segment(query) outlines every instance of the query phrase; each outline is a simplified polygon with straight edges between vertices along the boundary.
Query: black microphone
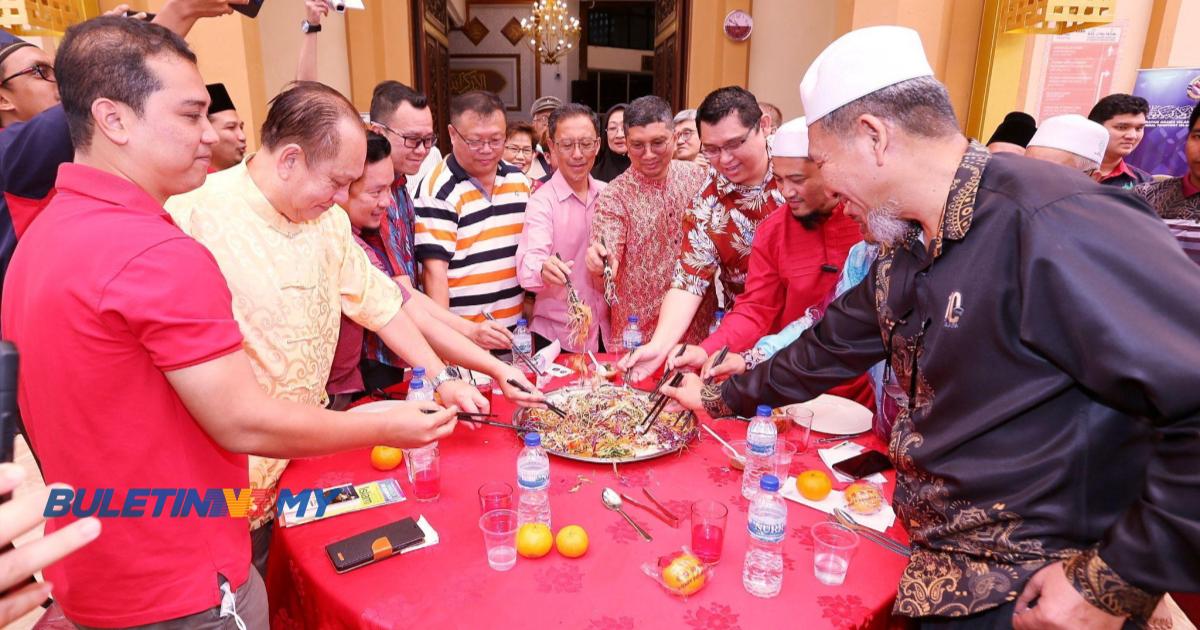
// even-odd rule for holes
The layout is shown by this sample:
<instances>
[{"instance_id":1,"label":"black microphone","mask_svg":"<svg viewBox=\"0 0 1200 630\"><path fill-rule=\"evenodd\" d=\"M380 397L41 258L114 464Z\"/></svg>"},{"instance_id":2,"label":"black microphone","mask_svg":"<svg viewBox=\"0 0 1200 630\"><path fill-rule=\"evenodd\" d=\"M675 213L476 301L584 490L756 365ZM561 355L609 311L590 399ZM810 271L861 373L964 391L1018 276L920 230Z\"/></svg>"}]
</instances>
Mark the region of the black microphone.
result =
<instances>
[{"instance_id":1,"label":"black microphone","mask_svg":"<svg viewBox=\"0 0 1200 630\"><path fill-rule=\"evenodd\" d=\"M832 273L836 273L840 270L836 265L828 264L823 264L821 267L821 271L826 272Z\"/></svg>"}]
</instances>

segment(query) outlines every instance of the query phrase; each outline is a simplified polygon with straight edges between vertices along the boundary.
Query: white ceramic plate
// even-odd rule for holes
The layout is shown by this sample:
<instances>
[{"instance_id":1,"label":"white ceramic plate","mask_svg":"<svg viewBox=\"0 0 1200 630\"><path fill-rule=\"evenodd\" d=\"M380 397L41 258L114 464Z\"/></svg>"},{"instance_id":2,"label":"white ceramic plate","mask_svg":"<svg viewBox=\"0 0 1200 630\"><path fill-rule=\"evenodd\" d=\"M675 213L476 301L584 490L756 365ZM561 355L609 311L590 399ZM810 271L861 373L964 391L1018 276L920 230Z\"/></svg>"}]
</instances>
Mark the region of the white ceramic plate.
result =
<instances>
[{"instance_id":1,"label":"white ceramic plate","mask_svg":"<svg viewBox=\"0 0 1200 630\"><path fill-rule=\"evenodd\" d=\"M807 402L789 406L806 408L814 413L812 429L818 432L834 435L850 435L862 433L871 429L873 416L873 412L864 406L854 401L842 397L830 395L822 395Z\"/></svg>"},{"instance_id":2,"label":"white ceramic plate","mask_svg":"<svg viewBox=\"0 0 1200 630\"><path fill-rule=\"evenodd\" d=\"M360 405L347 410L348 412L363 413L377 413L387 411L399 405L403 401L393 400L379 400Z\"/></svg>"}]
</instances>

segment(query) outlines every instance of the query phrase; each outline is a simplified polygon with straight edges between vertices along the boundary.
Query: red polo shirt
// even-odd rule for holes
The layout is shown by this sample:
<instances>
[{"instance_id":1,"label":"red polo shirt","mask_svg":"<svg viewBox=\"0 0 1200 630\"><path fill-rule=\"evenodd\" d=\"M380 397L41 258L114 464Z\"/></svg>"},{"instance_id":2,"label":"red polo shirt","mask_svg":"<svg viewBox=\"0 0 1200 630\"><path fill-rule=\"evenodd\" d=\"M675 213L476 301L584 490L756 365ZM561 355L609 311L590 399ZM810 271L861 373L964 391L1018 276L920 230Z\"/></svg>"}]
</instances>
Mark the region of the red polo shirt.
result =
<instances>
[{"instance_id":1,"label":"red polo shirt","mask_svg":"<svg viewBox=\"0 0 1200 630\"><path fill-rule=\"evenodd\" d=\"M93 505L93 491L113 487L121 498L129 488L248 488L248 459L220 448L189 414L163 373L209 361L240 349L242 338L231 310L231 295L214 259L205 248L179 230L157 202L129 181L82 165L66 164L59 167L56 195L21 238L9 268L0 313L0 327L21 353L18 402L47 483L63 482L88 491L83 507ZM249 528L246 519L150 516L156 500L150 497L142 517L105 518L99 539L43 571L55 586L54 595L69 619L84 625L106 627L144 625L195 613L219 604L218 574L224 575L235 590L245 582L249 565ZM76 519L67 515L47 521L47 535ZM120 497L111 507L121 510Z\"/></svg>"},{"instance_id":2,"label":"red polo shirt","mask_svg":"<svg viewBox=\"0 0 1200 630\"><path fill-rule=\"evenodd\" d=\"M726 314L718 330L700 344L710 355L727 345L731 351L741 352L750 348L764 335L776 333L789 323L801 317L809 308L820 304L836 285L841 268L851 247L863 239L858 224L844 214L844 204L839 204L828 219L814 229L806 229L785 206L767 218L759 227L753 242L744 292L736 298L733 309ZM873 409L873 390L868 379L861 378L834 389L829 393L854 399Z\"/></svg>"}]
</instances>

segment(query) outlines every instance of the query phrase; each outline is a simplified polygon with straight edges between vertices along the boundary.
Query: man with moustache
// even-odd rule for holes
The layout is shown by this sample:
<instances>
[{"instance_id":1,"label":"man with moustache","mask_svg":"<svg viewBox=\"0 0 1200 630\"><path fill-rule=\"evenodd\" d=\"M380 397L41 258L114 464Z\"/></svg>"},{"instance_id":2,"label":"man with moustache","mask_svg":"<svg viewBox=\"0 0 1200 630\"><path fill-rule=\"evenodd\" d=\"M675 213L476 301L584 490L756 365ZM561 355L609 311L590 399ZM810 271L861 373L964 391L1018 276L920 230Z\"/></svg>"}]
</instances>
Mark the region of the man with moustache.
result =
<instances>
[{"instance_id":1,"label":"man with moustache","mask_svg":"<svg viewBox=\"0 0 1200 630\"><path fill-rule=\"evenodd\" d=\"M719 270L726 307L744 290L752 245L758 226L785 203L778 190L766 142L770 118L763 113L753 94L743 88L732 86L718 89L707 96L698 109L702 149L713 168L708 170L706 183L694 200L683 219L682 240L670 290L663 300L656 328L649 342L620 360L620 367L628 372L631 381L640 380L655 372L691 325L697 325L694 319ZM711 321L699 322L706 330Z\"/></svg>"},{"instance_id":2,"label":"man with moustache","mask_svg":"<svg viewBox=\"0 0 1200 630\"><path fill-rule=\"evenodd\" d=\"M787 212L776 212L764 220L754 238L745 288L716 331L697 345L688 345L679 356L673 350L669 364L676 368L704 368L702 376L706 375L715 354L723 347L737 354L750 350L762 336L779 331L822 300L837 283L842 265L852 247L862 239L859 225L845 214L843 202L825 189L820 171L808 154L808 131L805 117L800 117L783 124L772 137L771 150L775 182L787 205ZM869 379L860 375L833 389L830 393L855 400L869 408L873 407L873 391Z\"/></svg>"},{"instance_id":3,"label":"man with moustache","mask_svg":"<svg viewBox=\"0 0 1200 630\"><path fill-rule=\"evenodd\" d=\"M606 265L611 277L606 283L611 329L619 336L631 315L638 317L643 330L654 330L665 293L670 289L678 252L684 236L680 228L683 216L706 181L707 170L698 164L672 159L673 143L672 117L669 104L660 97L649 95L633 100L627 109L623 120L631 167L612 180L599 197L596 216L591 226L590 243L586 260L588 268L595 277L603 279ZM716 308L715 291L707 291L682 339L689 343L697 343L706 336Z\"/></svg>"},{"instance_id":4,"label":"man with moustache","mask_svg":"<svg viewBox=\"0 0 1200 630\"><path fill-rule=\"evenodd\" d=\"M994 155L962 135L945 87L934 79L917 32L904 27L861 28L838 39L813 61L800 86L810 125L810 151L831 191L846 199L851 215L864 213L869 230L885 246L865 281L835 301L821 322L757 369L708 388L691 374L681 388L665 390L691 409L704 409L716 416L807 400L880 360L886 360L901 410L892 430L889 455L897 470L894 503L914 547L899 587L894 611L932 628L1113 628L1146 622L1164 591L1200 589L1200 392L1194 387L1200 315L1200 273L1137 197L1017 156Z\"/></svg>"}]
</instances>

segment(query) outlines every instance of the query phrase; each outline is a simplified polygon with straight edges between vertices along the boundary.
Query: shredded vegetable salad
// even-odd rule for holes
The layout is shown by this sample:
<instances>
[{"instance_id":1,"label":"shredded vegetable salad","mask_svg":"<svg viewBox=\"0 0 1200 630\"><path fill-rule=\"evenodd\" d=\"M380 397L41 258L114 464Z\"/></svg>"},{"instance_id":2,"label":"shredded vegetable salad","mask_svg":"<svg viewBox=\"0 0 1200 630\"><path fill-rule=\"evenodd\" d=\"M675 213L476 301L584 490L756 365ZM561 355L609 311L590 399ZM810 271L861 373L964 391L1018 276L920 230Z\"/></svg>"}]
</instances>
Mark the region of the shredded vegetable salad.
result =
<instances>
[{"instance_id":1,"label":"shredded vegetable salad","mask_svg":"<svg viewBox=\"0 0 1200 630\"><path fill-rule=\"evenodd\" d=\"M545 409L528 409L530 423L537 426L544 446L551 451L578 456L611 459L629 458L672 451L691 441L697 431L694 416L682 412L674 413L662 412L653 426L645 435L638 435L636 430L645 418L652 405L649 392L609 386L590 390L561 390L548 395L549 401L563 410L568 417L563 418Z\"/></svg>"}]
</instances>

